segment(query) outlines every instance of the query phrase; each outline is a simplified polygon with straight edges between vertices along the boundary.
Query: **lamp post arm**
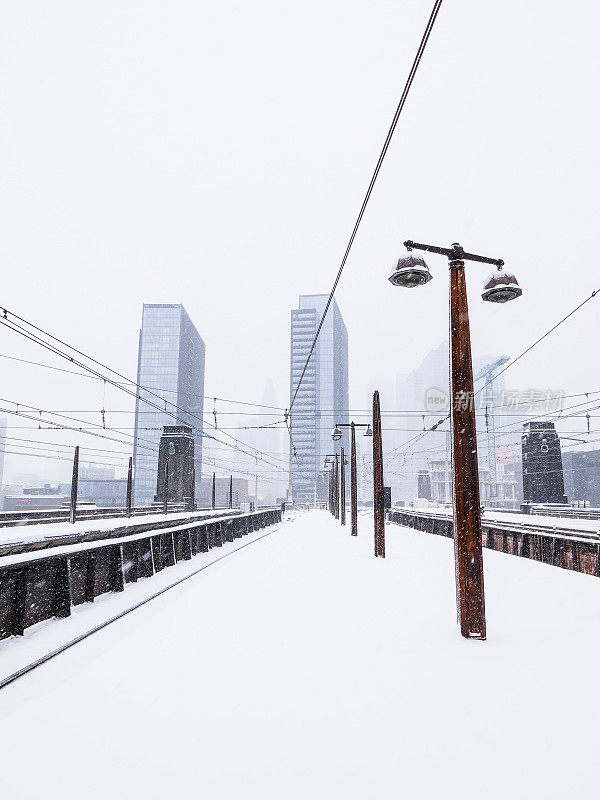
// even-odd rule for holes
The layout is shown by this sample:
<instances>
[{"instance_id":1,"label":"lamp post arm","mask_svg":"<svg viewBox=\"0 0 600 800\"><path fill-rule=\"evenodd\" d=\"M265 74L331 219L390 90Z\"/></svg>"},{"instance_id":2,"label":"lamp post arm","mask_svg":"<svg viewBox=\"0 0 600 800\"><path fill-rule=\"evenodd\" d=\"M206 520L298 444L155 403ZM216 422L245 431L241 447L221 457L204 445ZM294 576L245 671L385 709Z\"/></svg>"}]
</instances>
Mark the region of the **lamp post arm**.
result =
<instances>
[{"instance_id":1,"label":"lamp post arm","mask_svg":"<svg viewBox=\"0 0 600 800\"><path fill-rule=\"evenodd\" d=\"M454 244L452 248L445 248L432 245L414 242L411 240L406 240L403 245L409 250L420 250L443 255L452 260L466 260L476 262L489 264L500 267L504 265L503 259L495 259L471 253L466 253L459 244Z\"/></svg>"}]
</instances>

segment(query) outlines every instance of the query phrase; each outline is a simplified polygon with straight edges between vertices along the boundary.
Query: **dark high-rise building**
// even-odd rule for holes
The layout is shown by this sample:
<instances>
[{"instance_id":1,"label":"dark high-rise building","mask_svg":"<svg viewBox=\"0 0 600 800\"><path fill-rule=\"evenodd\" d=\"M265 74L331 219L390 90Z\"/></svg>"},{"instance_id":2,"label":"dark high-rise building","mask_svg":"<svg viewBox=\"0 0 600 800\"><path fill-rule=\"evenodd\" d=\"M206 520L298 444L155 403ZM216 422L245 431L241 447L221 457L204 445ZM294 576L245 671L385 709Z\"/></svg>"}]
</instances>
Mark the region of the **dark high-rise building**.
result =
<instances>
[{"instance_id":1,"label":"dark high-rise building","mask_svg":"<svg viewBox=\"0 0 600 800\"><path fill-rule=\"evenodd\" d=\"M566 503L560 442L553 422L529 422L524 425L522 440L523 488L524 503Z\"/></svg>"},{"instance_id":2,"label":"dark high-rise building","mask_svg":"<svg viewBox=\"0 0 600 800\"><path fill-rule=\"evenodd\" d=\"M135 505L151 505L156 491L159 443L165 425L185 424L191 427L195 442L196 492L198 492L201 475L205 345L201 337L181 304L144 304L139 343L137 382L145 388L138 390L139 395L155 405L164 405L164 410L157 409L139 399L136 401L135 424L133 500Z\"/></svg>"},{"instance_id":3,"label":"dark high-rise building","mask_svg":"<svg viewBox=\"0 0 600 800\"><path fill-rule=\"evenodd\" d=\"M343 446L349 457L348 428L342 428L343 437L334 443L330 434L335 423L348 423L348 334L339 308L334 298L330 306L315 348L292 409L291 424L292 493L294 502L312 505L316 499L327 500L327 493L318 475L324 467L324 456L340 451ZM299 297L299 308L291 311L291 346L290 403L294 396L308 355L328 299L328 295L304 295Z\"/></svg>"}]
</instances>

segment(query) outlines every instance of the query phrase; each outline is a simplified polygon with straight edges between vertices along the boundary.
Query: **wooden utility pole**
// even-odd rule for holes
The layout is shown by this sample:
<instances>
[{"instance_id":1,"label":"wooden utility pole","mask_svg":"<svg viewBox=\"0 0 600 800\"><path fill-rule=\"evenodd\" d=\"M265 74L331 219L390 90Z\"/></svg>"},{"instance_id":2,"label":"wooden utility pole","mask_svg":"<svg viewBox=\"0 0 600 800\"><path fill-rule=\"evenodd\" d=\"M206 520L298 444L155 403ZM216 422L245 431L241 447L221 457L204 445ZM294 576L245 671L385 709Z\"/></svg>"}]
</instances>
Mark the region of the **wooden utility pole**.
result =
<instances>
[{"instance_id":1,"label":"wooden utility pole","mask_svg":"<svg viewBox=\"0 0 600 800\"><path fill-rule=\"evenodd\" d=\"M79 456L79 446L75 447L74 455L70 504L70 513L69 517L70 523L74 523L76 519L76 512L78 489L78 478Z\"/></svg>"},{"instance_id":2,"label":"wooden utility pole","mask_svg":"<svg viewBox=\"0 0 600 800\"><path fill-rule=\"evenodd\" d=\"M216 505L216 473L213 473L212 488L212 509L215 509Z\"/></svg>"},{"instance_id":3,"label":"wooden utility pole","mask_svg":"<svg viewBox=\"0 0 600 800\"><path fill-rule=\"evenodd\" d=\"M340 517L341 525L346 525L346 511L345 488L345 460L344 447L341 448L340 464L341 468L340 483Z\"/></svg>"},{"instance_id":4,"label":"wooden utility pole","mask_svg":"<svg viewBox=\"0 0 600 800\"><path fill-rule=\"evenodd\" d=\"M373 456L374 502L374 556L385 557L385 522L384 499L383 464L382 447L381 420L379 392L375 391L373 397Z\"/></svg>"},{"instance_id":5,"label":"wooden utility pole","mask_svg":"<svg viewBox=\"0 0 600 800\"><path fill-rule=\"evenodd\" d=\"M464 263L462 259L450 260L450 301L452 420L454 503L454 538L458 619L462 635L467 638L486 639L486 631L480 502L472 364L466 283Z\"/></svg>"},{"instance_id":6,"label":"wooden utility pole","mask_svg":"<svg viewBox=\"0 0 600 800\"><path fill-rule=\"evenodd\" d=\"M356 452L355 425L353 421L351 424L351 482L351 536L358 536L357 515L357 475Z\"/></svg>"},{"instance_id":7,"label":"wooden utility pole","mask_svg":"<svg viewBox=\"0 0 600 800\"><path fill-rule=\"evenodd\" d=\"M128 466L127 484L126 501L126 516L131 518L132 498L132 476L133 474L132 459L130 456Z\"/></svg>"},{"instance_id":8,"label":"wooden utility pole","mask_svg":"<svg viewBox=\"0 0 600 800\"><path fill-rule=\"evenodd\" d=\"M233 477L231 474L230 478L229 497L229 509L233 508Z\"/></svg>"}]
</instances>

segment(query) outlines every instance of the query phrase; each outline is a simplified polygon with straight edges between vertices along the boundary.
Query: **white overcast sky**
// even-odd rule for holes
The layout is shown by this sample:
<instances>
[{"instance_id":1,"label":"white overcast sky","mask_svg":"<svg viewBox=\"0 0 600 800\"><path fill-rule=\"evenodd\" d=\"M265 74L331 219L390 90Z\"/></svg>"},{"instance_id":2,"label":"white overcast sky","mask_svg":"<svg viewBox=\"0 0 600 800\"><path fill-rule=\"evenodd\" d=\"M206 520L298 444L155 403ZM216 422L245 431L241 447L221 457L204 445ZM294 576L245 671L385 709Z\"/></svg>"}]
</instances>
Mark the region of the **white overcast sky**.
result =
<instances>
[{"instance_id":1,"label":"white overcast sky","mask_svg":"<svg viewBox=\"0 0 600 800\"><path fill-rule=\"evenodd\" d=\"M135 375L141 302L182 302L206 342L206 394L260 402L267 379L273 380L280 406L288 404L289 314L300 293L328 293L431 8L432 0L255 2L3 0L0 4L0 221L0 303L128 374ZM387 278L406 238L446 245L458 240L465 249L503 258L522 284L524 297L504 307L481 303L479 295L487 267L472 265L469 274L473 352L517 354L600 285L597 164L600 7L590 0L445 0L336 297L349 330L351 407L361 407L377 382L411 370L447 335L447 264L439 256L428 259L436 280L414 292L392 288ZM513 388L552 387L571 393L600 389L597 354L599 297L506 375ZM0 359L2 397L51 409L101 409L103 393L97 384ZM0 328L0 353L59 364L42 351ZM7 457L7 475L51 469L35 459ZM107 408L132 410L129 400L112 392ZM51 474L67 476L68 464Z\"/></svg>"}]
</instances>

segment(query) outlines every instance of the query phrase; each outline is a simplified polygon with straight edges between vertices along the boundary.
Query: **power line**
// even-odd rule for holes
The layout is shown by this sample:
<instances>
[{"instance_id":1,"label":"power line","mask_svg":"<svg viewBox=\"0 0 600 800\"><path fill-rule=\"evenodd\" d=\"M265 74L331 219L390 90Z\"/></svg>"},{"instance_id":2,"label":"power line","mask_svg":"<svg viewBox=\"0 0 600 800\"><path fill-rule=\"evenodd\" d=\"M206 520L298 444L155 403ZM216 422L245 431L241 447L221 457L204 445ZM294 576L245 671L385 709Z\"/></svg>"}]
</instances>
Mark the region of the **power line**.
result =
<instances>
[{"instance_id":1,"label":"power line","mask_svg":"<svg viewBox=\"0 0 600 800\"><path fill-rule=\"evenodd\" d=\"M167 404L186 415L197 419L203 424L203 420L194 413L180 407L117 371L57 337L5 308L0 306L5 318L0 318L0 323L6 327L64 359L100 378L129 395L147 404L161 413L169 416L179 422L179 416L168 411ZM98 372L93 368L69 355L17 323L12 319L8 319L8 314L36 331L66 347L81 356L104 369L123 379L128 383L164 402L164 408L149 400L136 391L133 391L126 386ZM223 441L199 428L195 428L201 436L208 438L253 457L261 451L240 441L230 434L225 432L227 436L235 442L236 446ZM240 445L248 447L255 453L249 453L241 449ZM217 430L216 424L212 426Z\"/></svg>"},{"instance_id":2,"label":"power line","mask_svg":"<svg viewBox=\"0 0 600 800\"><path fill-rule=\"evenodd\" d=\"M435 2L399 102L394 115L363 201L351 235L335 279L309 353L291 402L289 411L292 411L299 389L305 374L327 314L366 209L386 155L399 119L407 98L440 7L443 0L435 0Z\"/></svg>"},{"instance_id":3,"label":"power line","mask_svg":"<svg viewBox=\"0 0 600 800\"><path fill-rule=\"evenodd\" d=\"M495 377L496 378L505 372L536 346L593 298L597 295L600 290L595 290L582 302L523 351L515 358L508 363ZM449 412L444 418L438 421L435 425L423 432L418 436L411 439L406 443L393 451L394 452L399 451L401 447L409 447L411 443L415 444L428 433L434 431L444 422L450 418L451 414ZM478 391L474 393L473 398L477 396L493 379L485 383ZM407 450L402 450L400 454L407 452Z\"/></svg>"}]
</instances>

